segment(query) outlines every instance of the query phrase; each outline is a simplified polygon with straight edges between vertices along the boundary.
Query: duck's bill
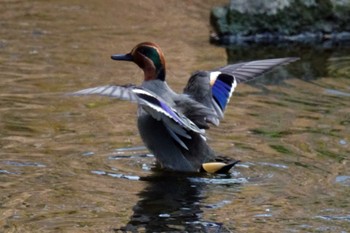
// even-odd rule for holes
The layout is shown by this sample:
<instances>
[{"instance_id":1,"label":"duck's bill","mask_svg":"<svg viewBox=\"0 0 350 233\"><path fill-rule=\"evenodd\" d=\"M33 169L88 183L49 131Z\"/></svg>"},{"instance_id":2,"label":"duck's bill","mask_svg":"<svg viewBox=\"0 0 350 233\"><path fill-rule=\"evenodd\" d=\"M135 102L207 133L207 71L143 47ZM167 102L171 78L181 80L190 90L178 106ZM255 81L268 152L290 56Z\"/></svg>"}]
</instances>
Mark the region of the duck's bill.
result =
<instances>
[{"instance_id":1,"label":"duck's bill","mask_svg":"<svg viewBox=\"0 0 350 233\"><path fill-rule=\"evenodd\" d=\"M111 56L111 59L115 60L128 61L133 61L133 58L131 54L115 54Z\"/></svg>"}]
</instances>

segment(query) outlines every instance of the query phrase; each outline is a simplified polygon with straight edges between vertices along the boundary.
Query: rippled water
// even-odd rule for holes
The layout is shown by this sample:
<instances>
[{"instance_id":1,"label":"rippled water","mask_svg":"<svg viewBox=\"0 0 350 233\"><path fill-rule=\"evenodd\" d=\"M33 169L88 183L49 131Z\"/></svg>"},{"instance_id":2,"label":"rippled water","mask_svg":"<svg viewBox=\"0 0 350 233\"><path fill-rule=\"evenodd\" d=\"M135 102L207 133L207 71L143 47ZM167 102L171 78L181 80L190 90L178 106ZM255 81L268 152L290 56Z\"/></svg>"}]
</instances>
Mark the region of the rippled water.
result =
<instances>
[{"instance_id":1,"label":"rippled water","mask_svg":"<svg viewBox=\"0 0 350 233\"><path fill-rule=\"evenodd\" d=\"M125 231L156 232L350 232L350 171L349 166L350 144L350 85L348 48L298 48L294 46L275 48L244 48L227 50L208 44L208 14L211 7L220 3L216 1L68 1L5 1L1 3L0 20L0 232L121 232ZM158 42L163 48L167 59L169 84L180 92L187 80L188 74L197 69L208 69L224 65L229 53L231 61L280 56L300 56L301 60L285 69L280 69L256 82L238 87L222 124L209 132L211 146L220 153L243 161L228 176L165 173L153 170L154 159L143 146L136 129L135 120L136 107L129 103L96 97L70 97L64 93L98 85L112 83L140 83L142 74L134 64L111 61L110 55L117 52L128 52L136 43L147 40Z\"/></svg>"}]
</instances>

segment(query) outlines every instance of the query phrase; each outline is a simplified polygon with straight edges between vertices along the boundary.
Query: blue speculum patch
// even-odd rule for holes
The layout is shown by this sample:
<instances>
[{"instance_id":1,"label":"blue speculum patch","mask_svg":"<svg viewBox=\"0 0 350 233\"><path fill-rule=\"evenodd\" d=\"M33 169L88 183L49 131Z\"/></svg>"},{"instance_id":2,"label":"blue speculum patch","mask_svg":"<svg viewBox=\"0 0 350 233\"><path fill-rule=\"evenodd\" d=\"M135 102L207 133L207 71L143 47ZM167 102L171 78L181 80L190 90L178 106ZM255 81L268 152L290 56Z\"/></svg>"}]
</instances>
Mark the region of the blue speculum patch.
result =
<instances>
[{"instance_id":1,"label":"blue speculum patch","mask_svg":"<svg viewBox=\"0 0 350 233\"><path fill-rule=\"evenodd\" d=\"M224 110L226 107L228 101L230 90L231 92L231 87L227 84L224 82L220 80L216 80L212 88L212 91L214 98L219 105L222 110Z\"/></svg>"}]
</instances>

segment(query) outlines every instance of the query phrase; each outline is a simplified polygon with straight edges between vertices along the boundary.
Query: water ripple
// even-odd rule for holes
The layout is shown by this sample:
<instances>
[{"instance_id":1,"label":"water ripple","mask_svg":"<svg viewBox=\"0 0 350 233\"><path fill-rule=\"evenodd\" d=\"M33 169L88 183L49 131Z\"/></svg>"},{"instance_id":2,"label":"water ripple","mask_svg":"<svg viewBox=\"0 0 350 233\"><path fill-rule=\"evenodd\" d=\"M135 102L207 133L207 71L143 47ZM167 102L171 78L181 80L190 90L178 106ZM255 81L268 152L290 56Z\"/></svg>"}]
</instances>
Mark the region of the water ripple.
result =
<instances>
[{"instance_id":1,"label":"water ripple","mask_svg":"<svg viewBox=\"0 0 350 233\"><path fill-rule=\"evenodd\" d=\"M4 164L13 166L24 167L45 167L47 166L41 163L35 162L24 162L10 161L6 161L2 163L4 163Z\"/></svg>"},{"instance_id":2,"label":"water ripple","mask_svg":"<svg viewBox=\"0 0 350 233\"><path fill-rule=\"evenodd\" d=\"M325 215L323 216L317 216L314 218L318 218L323 220L332 221L343 221L350 222L350 215L340 216L335 216Z\"/></svg>"},{"instance_id":3,"label":"water ripple","mask_svg":"<svg viewBox=\"0 0 350 233\"><path fill-rule=\"evenodd\" d=\"M127 175L119 173L115 173L107 172L99 170L94 170L90 172L93 174L100 175L104 175L109 176L115 178L119 178L126 179L134 181L140 180L140 177L135 175Z\"/></svg>"},{"instance_id":4,"label":"water ripple","mask_svg":"<svg viewBox=\"0 0 350 233\"><path fill-rule=\"evenodd\" d=\"M350 186L350 176L343 175L339 175L341 176L337 176L335 179L335 182L346 186Z\"/></svg>"},{"instance_id":5,"label":"water ripple","mask_svg":"<svg viewBox=\"0 0 350 233\"><path fill-rule=\"evenodd\" d=\"M0 169L0 174L17 174L19 173L12 172L5 170Z\"/></svg>"},{"instance_id":6,"label":"water ripple","mask_svg":"<svg viewBox=\"0 0 350 233\"><path fill-rule=\"evenodd\" d=\"M118 152L124 152L137 151L141 151L146 150L148 149L144 146L138 146L136 147L132 147L118 148L113 151Z\"/></svg>"},{"instance_id":7,"label":"water ripple","mask_svg":"<svg viewBox=\"0 0 350 233\"><path fill-rule=\"evenodd\" d=\"M85 151L87 152L83 152L82 155L83 156L87 156L87 157L95 155L95 153L91 151Z\"/></svg>"},{"instance_id":8,"label":"water ripple","mask_svg":"<svg viewBox=\"0 0 350 233\"><path fill-rule=\"evenodd\" d=\"M232 203L232 201L228 200L224 200L220 201L216 203L205 205L206 208L215 209L216 209L220 208L224 206Z\"/></svg>"},{"instance_id":9,"label":"water ripple","mask_svg":"<svg viewBox=\"0 0 350 233\"><path fill-rule=\"evenodd\" d=\"M340 91L332 89L327 89L324 91L328 94L332 94L334 95L341 96L350 97L350 93Z\"/></svg>"},{"instance_id":10,"label":"water ripple","mask_svg":"<svg viewBox=\"0 0 350 233\"><path fill-rule=\"evenodd\" d=\"M264 166L269 166L277 168L286 169L288 169L288 166L286 165L273 163L265 162L259 162L261 163L257 163Z\"/></svg>"},{"instance_id":11,"label":"water ripple","mask_svg":"<svg viewBox=\"0 0 350 233\"><path fill-rule=\"evenodd\" d=\"M197 183L214 184L243 184L248 182L248 180L247 179L242 177L243 178L223 178L225 179L219 178L204 178L198 177L194 178L192 177L188 178L191 182Z\"/></svg>"}]
</instances>

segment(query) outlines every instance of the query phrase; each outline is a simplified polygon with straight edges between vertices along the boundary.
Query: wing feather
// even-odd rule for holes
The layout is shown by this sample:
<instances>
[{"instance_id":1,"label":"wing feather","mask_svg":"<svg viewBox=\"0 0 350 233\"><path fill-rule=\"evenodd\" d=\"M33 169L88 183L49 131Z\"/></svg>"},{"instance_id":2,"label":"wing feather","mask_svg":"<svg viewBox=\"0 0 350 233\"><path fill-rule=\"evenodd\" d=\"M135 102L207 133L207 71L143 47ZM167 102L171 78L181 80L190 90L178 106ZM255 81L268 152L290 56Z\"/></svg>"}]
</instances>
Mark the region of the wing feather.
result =
<instances>
[{"instance_id":1,"label":"wing feather","mask_svg":"<svg viewBox=\"0 0 350 233\"><path fill-rule=\"evenodd\" d=\"M109 85L107 86L101 86L82 90L72 93L72 95L99 95L106 96L114 98L136 102L149 114L155 119L163 122L165 126L169 133L175 141L179 143L184 149L189 150L183 141L182 141L180 137L191 139L191 137L188 132L191 131L199 134L204 136L205 131L199 128L189 119L187 117L170 106L163 100L155 94L149 91L142 88L128 85L129 86L123 86Z\"/></svg>"},{"instance_id":2,"label":"wing feather","mask_svg":"<svg viewBox=\"0 0 350 233\"><path fill-rule=\"evenodd\" d=\"M231 65L228 65L217 69L216 71L220 71L223 73L230 74L236 77L238 83L243 82L249 81L271 70L276 67L281 65L285 65L295 61L299 59L300 58L294 57L287 57L285 58L280 58L260 60L239 63Z\"/></svg>"},{"instance_id":3,"label":"wing feather","mask_svg":"<svg viewBox=\"0 0 350 233\"><path fill-rule=\"evenodd\" d=\"M192 75L187 85L184 90L184 93L189 95L194 99L200 103L211 109L216 113L217 117L206 116L206 121L218 126L219 120L223 118L225 110L238 83L245 82L252 80L280 65L284 65L300 59L295 57L287 57L285 58L280 58L260 60L238 63L229 65L207 72L200 71Z\"/></svg>"},{"instance_id":4,"label":"wing feather","mask_svg":"<svg viewBox=\"0 0 350 233\"><path fill-rule=\"evenodd\" d=\"M73 95L100 95L123 100L133 101L133 102L137 101L137 99L135 95L131 90L135 87L132 85L121 86L113 85L109 85L105 86L101 86L90 88L84 89L70 94Z\"/></svg>"}]
</instances>

